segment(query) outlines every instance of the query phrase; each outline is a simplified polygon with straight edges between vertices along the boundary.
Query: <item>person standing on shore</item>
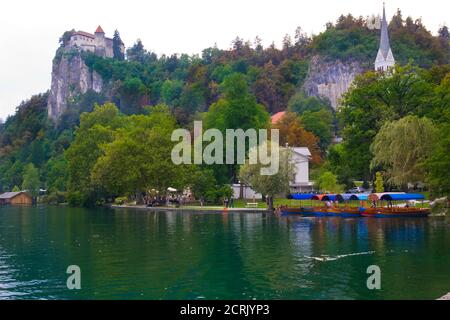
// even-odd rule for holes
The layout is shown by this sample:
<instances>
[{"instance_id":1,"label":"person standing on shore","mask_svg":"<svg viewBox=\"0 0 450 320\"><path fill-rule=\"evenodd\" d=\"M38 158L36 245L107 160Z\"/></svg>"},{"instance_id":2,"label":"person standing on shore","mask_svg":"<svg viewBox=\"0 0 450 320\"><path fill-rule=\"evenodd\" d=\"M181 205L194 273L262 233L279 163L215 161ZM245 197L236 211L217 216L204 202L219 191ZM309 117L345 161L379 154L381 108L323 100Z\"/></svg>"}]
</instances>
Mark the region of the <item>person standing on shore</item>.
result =
<instances>
[{"instance_id":1,"label":"person standing on shore","mask_svg":"<svg viewBox=\"0 0 450 320\"><path fill-rule=\"evenodd\" d=\"M200 201L200 206L203 207L204 205L204 198L205 197L201 196Z\"/></svg>"}]
</instances>

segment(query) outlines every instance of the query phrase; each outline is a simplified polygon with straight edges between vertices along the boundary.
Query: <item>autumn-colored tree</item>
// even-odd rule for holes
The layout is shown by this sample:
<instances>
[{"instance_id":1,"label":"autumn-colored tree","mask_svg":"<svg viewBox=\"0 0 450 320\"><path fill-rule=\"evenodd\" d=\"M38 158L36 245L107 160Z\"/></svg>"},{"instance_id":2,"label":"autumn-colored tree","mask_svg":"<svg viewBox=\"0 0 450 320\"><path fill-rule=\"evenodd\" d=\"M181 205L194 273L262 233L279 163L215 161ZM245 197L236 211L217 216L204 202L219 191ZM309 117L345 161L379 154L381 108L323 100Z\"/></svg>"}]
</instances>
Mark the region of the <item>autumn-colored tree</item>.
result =
<instances>
[{"instance_id":1,"label":"autumn-colored tree","mask_svg":"<svg viewBox=\"0 0 450 320\"><path fill-rule=\"evenodd\" d=\"M292 147L308 147L312 155L312 164L319 164L322 162L322 158L319 146L319 139L315 135L308 131L304 129L298 117L295 113L290 112L286 112L282 119L273 125L273 128L279 130L280 138L280 145L284 146L287 142L287 144Z\"/></svg>"},{"instance_id":2,"label":"autumn-colored tree","mask_svg":"<svg viewBox=\"0 0 450 320\"><path fill-rule=\"evenodd\" d=\"M272 113L284 110L287 103L287 97L294 93L294 89L293 85L287 84L283 87L279 84L283 83L283 78L278 69L271 62L266 63L257 78L253 88L254 93L257 98L258 102L266 106L267 110Z\"/></svg>"}]
</instances>

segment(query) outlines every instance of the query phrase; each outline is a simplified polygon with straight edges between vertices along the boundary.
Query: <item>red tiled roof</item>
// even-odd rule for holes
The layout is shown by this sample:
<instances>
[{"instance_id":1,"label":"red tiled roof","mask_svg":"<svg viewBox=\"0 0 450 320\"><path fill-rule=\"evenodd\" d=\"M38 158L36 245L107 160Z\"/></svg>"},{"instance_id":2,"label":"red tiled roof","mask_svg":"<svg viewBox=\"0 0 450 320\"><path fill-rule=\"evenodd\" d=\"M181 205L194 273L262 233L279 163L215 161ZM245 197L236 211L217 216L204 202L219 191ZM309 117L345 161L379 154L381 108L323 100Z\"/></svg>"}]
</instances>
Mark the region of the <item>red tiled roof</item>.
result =
<instances>
[{"instance_id":1,"label":"red tiled roof","mask_svg":"<svg viewBox=\"0 0 450 320\"><path fill-rule=\"evenodd\" d=\"M284 112L279 112L275 114L271 117L272 124L274 124L280 121L284 116L286 112L282 111Z\"/></svg>"},{"instance_id":2,"label":"red tiled roof","mask_svg":"<svg viewBox=\"0 0 450 320\"><path fill-rule=\"evenodd\" d=\"M99 25L95 32L96 33L104 33L104 32L100 25Z\"/></svg>"}]
</instances>

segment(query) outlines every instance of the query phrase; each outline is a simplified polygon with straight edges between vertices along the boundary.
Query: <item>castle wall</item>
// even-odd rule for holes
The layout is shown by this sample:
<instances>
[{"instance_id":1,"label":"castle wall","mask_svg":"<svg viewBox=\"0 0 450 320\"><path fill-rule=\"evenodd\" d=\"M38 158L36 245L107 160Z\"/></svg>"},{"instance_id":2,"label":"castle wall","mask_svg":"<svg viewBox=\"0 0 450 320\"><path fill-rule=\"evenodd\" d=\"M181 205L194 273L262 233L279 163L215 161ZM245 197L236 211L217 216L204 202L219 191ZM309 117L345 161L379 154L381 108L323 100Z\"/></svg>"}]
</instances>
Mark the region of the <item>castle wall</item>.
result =
<instances>
[{"instance_id":1,"label":"castle wall","mask_svg":"<svg viewBox=\"0 0 450 320\"><path fill-rule=\"evenodd\" d=\"M94 53L99 56L111 58L114 56L113 49L113 40L104 36L104 34L99 34L91 35L87 33L81 32L77 32L70 38L69 46L81 48L82 50L87 51ZM124 47L122 47L122 51L124 51Z\"/></svg>"}]
</instances>

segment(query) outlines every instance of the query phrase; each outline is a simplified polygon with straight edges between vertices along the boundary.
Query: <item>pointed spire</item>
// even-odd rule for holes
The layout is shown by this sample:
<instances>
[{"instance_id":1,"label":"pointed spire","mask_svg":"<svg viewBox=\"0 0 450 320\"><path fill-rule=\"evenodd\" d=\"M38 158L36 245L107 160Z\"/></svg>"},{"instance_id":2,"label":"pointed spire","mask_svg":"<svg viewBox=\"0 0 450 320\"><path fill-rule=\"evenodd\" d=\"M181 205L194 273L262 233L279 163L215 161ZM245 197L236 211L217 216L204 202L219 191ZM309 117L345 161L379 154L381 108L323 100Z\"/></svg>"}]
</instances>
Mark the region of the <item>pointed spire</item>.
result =
<instances>
[{"instance_id":1,"label":"pointed spire","mask_svg":"<svg viewBox=\"0 0 450 320\"><path fill-rule=\"evenodd\" d=\"M104 32L101 26L99 25L96 30L95 33L104 33Z\"/></svg>"},{"instance_id":2,"label":"pointed spire","mask_svg":"<svg viewBox=\"0 0 450 320\"><path fill-rule=\"evenodd\" d=\"M395 60L390 46L388 30L388 25L386 17L385 9L385 5L383 2L383 15L381 23L381 31L380 44L377 56L375 62L375 70L380 71L385 71L394 66L395 64Z\"/></svg>"},{"instance_id":3,"label":"pointed spire","mask_svg":"<svg viewBox=\"0 0 450 320\"><path fill-rule=\"evenodd\" d=\"M385 11L385 3L383 3L383 17L381 25L381 31L380 46L380 50L383 55L384 59L385 57L386 59L390 49L389 37L388 32L388 26Z\"/></svg>"}]
</instances>

